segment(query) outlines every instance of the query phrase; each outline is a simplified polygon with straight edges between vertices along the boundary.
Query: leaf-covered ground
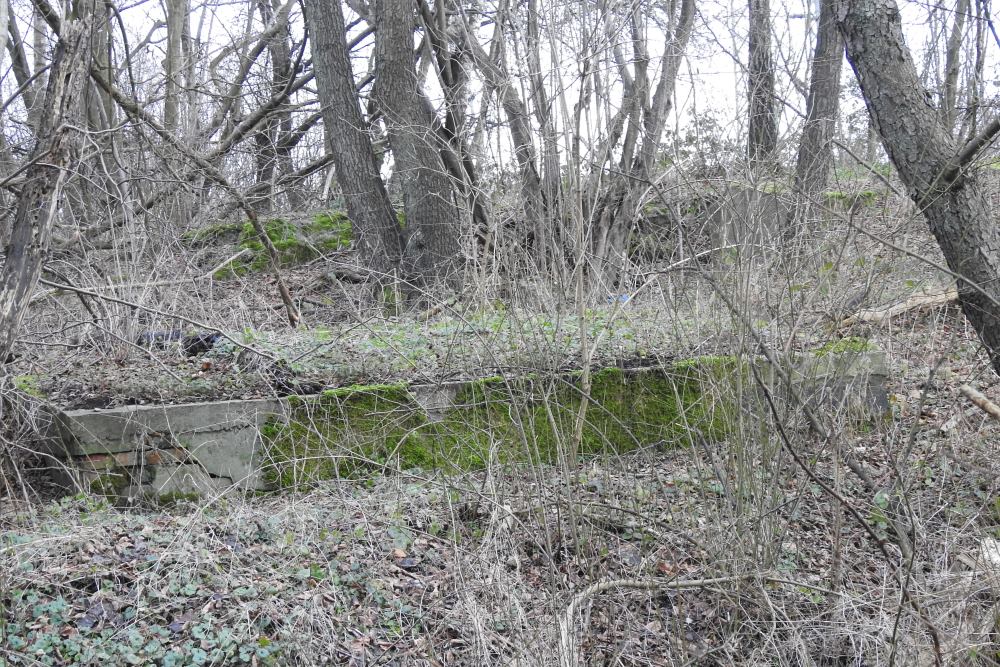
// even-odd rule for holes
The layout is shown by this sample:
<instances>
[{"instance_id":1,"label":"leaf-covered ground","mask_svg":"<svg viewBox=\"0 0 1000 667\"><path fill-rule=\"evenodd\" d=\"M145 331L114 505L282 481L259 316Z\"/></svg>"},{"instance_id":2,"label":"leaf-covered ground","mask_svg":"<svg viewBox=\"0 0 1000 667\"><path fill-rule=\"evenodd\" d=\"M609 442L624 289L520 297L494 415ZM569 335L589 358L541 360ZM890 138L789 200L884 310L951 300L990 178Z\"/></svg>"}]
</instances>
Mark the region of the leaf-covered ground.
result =
<instances>
[{"instance_id":1,"label":"leaf-covered ground","mask_svg":"<svg viewBox=\"0 0 1000 667\"><path fill-rule=\"evenodd\" d=\"M840 490L889 544L888 562L853 518L834 511L837 503L778 450L765 462L764 449L739 453L730 445L669 452L649 450L621 459L592 461L564 476L555 468L494 470L455 479L414 471L361 482L326 483L306 495L251 499L229 498L152 510L115 509L89 497L70 497L30 511L6 511L0 524L0 659L11 665L134 664L554 665L559 660L560 628L573 595L596 581L648 582L638 590L615 584L582 601L571 622L582 664L884 664L894 649L900 664L916 664L932 655L928 633L914 612L902 604L894 573L907 572L909 589L946 639L949 662L992 652L994 581L981 552L996 530L996 462L966 458L997 436L998 428L971 414L978 436L959 442L934 430L943 412L917 438L911 510L922 519L916 528L918 570L910 571L892 543L882 498L868 496L855 479L843 478ZM892 440L907 433L896 427L852 440L850 450L883 479L891 474ZM832 451L804 438L815 475L830 481ZM899 427L915 421L917 401L903 400ZM831 533L838 520L842 525L837 566ZM741 468L757 470L734 486Z\"/></svg>"},{"instance_id":2,"label":"leaf-covered ground","mask_svg":"<svg viewBox=\"0 0 1000 667\"><path fill-rule=\"evenodd\" d=\"M595 296L586 324L598 362L722 353L811 347L846 335L868 337L888 353L892 417L870 426L847 423L830 407L818 411L822 432L808 426L801 406L777 404L778 417L749 406L741 430L724 442L664 452L651 443L626 457L598 458L567 467L498 466L451 478L432 471L390 471L375 479L324 483L307 494L249 498L227 497L161 508L113 508L92 497L21 501L16 493L0 499L0 664L557 665L561 659L585 665L851 665L995 664L1000 650L996 621L1000 592L1000 427L957 391L968 383L1000 402L997 380L959 309L948 305L842 331L836 323L852 309L891 303L943 277L919 257L941 260L921 221L900 202L885 198L839 227L817 230L804 255L779 256L764 270L728 260L662 273L630 303L614 306ZM475 298L426 320L389 318L384 311L329 303L330 286L317 287L314 267L287 274L294 293L314 302L308 332L287 333L267 282L230 282L161 296L156 308L188 313L286 361L293 380L326 384L451 379L523 369L556 369L579 362L581 337L575 315L539 302L516 305L498 294ZM130 344L143 329L173 327L169 321L139 321L123 307L121 332L97 328L67 344L67 305L60 303L30 319L14 385L70 405L273 394L279 377L233 347L187 360L177 348L143 351Z\"/></svg>"}]
</instances>

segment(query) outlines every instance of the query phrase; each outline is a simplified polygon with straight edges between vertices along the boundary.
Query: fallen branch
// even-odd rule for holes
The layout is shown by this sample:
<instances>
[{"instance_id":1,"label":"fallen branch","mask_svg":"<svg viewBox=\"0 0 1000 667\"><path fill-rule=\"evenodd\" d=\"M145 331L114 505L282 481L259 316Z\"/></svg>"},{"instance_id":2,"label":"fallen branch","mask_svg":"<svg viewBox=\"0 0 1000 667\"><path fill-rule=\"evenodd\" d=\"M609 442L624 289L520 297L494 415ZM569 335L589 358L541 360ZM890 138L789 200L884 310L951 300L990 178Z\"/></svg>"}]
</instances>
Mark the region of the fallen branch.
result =
<instances>
[{"instance_id":1,"label":"fallen branch","mask_svg":"<svg viewBox=\"0 0 1000 667\"><path fill-rule=\"evenodd\" d=\"M983 394L975 389L968 385L961 385L958 390L974 404L994 419L1000 420L1000 406L993 402Z\"/></svg>"},{"instance_id":2,"label":"fallen branch","mask_svg":"<svg viewBox=\"0 0 1000 667\"><path fill-rule=\"evenodd\" d=\"M933 291L925 290L921 293L915 294L904 301L892 305L879 308L862 310L842 320L838 327L842 328L861 323L879 323L905 313L920 309L950 304L958 302L958 291L956 285L942 289L938 288Z\"/></svg>"}]
</instances>

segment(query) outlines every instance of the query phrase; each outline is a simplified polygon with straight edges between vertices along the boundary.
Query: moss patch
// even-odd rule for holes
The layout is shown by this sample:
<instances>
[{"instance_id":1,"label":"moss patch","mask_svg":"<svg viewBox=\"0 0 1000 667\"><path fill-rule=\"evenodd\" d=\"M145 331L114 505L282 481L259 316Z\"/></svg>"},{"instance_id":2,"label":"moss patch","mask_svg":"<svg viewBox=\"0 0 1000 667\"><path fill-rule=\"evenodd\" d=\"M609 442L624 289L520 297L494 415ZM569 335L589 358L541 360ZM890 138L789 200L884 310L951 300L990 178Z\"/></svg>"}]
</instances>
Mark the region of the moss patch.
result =
<instances>
[{"instance_id":1,"label":"moss patch","mask_svg":"<svg viewBox=\"0 0 1000 667\"><path fill-rule=\"evenodd\" d=\"M186 245L197 248L215 245L235 243L239 239L243 226L236 223L222 223L188 231L181 235L181 241Z\"/></svg>"},{"instance_id":2,"label":"moss patch","mask_svg":"<svg viewBox=\"0 0 1000 667\"><path fill-rule=\"evenodd\" d=\"M878 200L878 192L871 190L864 190L855 192L833 191L827 191L823 195L825 205L830 208L848 210L866 207L873 205Z\"/></svg>"},{"instance_id":3,"label":"moss patch","mask_svg":"<svg viewBox=\"0 0 1000 667\"><path fill-rule=\"evenodd\" d=\"M826 343L814 350L814 355L819 358L833 355L856 354L872 351L876 349L872 343L867 339L858 337L847 337Z\"/></svg>"},{"instance_id":4,"label":"moss patch","mask_svg":"<svg viewBox=\"0 0 1000 667\"><path fill-rule=\"evenodd\" d=\"M107 498L114 498L122 496L133 481L133 475L124 467L115 467L96 476L89 484L87 488L91 494Z\"/></svg>"},{"instance_id":5,"label":"moss patch","mask_svg":"<svg viewBox=\"0 0 1000 667\"><path fill-rule=\"evenodd\" d=\"M375 475L386 466L396 469L431 468L452 472L480 468L492 461L553 463L568 449L582 398L578 374L564 377L485 378L465 385L452 399L452 407L431 420L406 385L357 386L325 392L317 397L293 398L288 422L272 421L263 427L268 481L280 488L308 486L323 479ZM579 455L623 453L640 446L655 443L682 447L700 436L713 441L725 437L734 422L735 406L717 391L719 379L732 386L732 373L740 371L740 362L732 357L689 361L669 368L627 372L616 368L593 372L587 415Z\"/></svg>"},{"instance_id":6,"label":"moss patch","mask_svg":"<svg viewBox=\"0 0 1000 667\"><path fill-rule=\"evenodd\" d=\"M404 385L384 385L354 386L324 392L316 397L289 397L290 413L287 423L273 420L263 426L262 435L267 448L265 475L269 482L279 487L303 487L324 479L360 476L362 471L375 469L385 464L393 454L406 461L404 467L416 467L425 462L420 439L411 437L427 421Z\"/></svg>"},{"instance_id":7,"label":"moss patch","mask_svg":"<svg viewBox=\"0 0 1000 667\"><path fill-rule=\"evenodd\" d=\"M14 377L13 382L15 388L25 394L38 398L45 398L46 394L40 388L37 376L33 375L20 375Z\"/></svg>"},{"instance_id":8,"label":"moss patch","mask_svg":"<svg viewBox=\"0 0 1000 667\"><path fill-rule=\"evenodd\" d=\"M280 266L295 266L313 260L321 255L348 247L351 243L352 229L350 221L343 212L324 212L317 215L301 226L282 219L273 219L264 223L265 231L278 253ZM270 261L265 248L252 224L248 222L243 225L236 240L240 248L252 251L250 256L236 261L217 271L214 277L220 280L267 270Z\"/></svg>"}]
</instances>

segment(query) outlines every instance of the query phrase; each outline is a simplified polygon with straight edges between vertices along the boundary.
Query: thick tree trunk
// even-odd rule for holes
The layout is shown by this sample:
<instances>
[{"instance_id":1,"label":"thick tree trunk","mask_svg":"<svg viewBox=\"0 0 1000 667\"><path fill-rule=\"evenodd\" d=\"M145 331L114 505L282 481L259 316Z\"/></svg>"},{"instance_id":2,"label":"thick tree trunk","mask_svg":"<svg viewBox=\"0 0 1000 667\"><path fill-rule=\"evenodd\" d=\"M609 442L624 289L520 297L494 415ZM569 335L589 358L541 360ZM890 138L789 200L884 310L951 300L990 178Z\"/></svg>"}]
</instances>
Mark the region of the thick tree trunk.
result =
<instances>
[{"instance_id":1,"label":"thick tree trunk","mask_svg":"<svg viewBox=\"0 0 1000 667\"><path fill-rule=\"evenodd\" d=\"M318 91L323 114L324 130L328 149L333 156L337 180L344 197L348 215L352 221L354 236L362 254L364 262L375 271L387 275L399 267L402 251L400 230L385 187L377 168L371 142L361 115L354 77L348 53L342 9L339 1L307 0L304 4L310 37Z\"/></svg>"},{"instance_id":2,"label":"thick tree trunk","mask_svg":"<svg viewBox=\"0 0 1000 667\"><path fill-rule=\"evenodd\" d=\"M749 0L748 92L748 156L750 167L753 172L769 171L773 169L777 143L777 116L775 102L775 73L771 48L771 23L769 0Z\"/></svg>"},{"instance_id":3,"label":"thick tree trunk","mask_svg":"<svg viewBox=\"0 0 1000 667\"><path fill-rule=\"evenodd\" d=\"M837 24L835 12L835 0L820 0L820 14L807 103L807 115L798 152L795 179L797 191L810 201L825 189L832 163L832 150L831 143L835 132L839 105L840 79L844 48Z\"/></svg>"},{"instance_id":4,"label":"thick tree trunk","mask_svg":"<svg viewBox=\"0 0 1000 667\"><path fill-rule=\"evenodd\" d=\"M926 96L902 33L899 10L893 0L837 0L838 19L846 45L848 58L858 78L870 114L886 149L912 199L923 212L951 270L960 276L958 283L959 297L963 311L989 352L994 370L1000 373L1000 227L996 224L978 175L967 167L978 144L961 149L955 145Z\"/></svg>"},{"instance_id":5,"label":"thick tree trunk","mask_svg":"<svg viewBox=\"0 0 1000 667\"><path fill-rule=\"evenodd\" d=\"M48 249L52 229L66 176L77 156L82 137L79 129L83 110L81 103L83 87L87 84L91 58L90 25L93 15L93 5L85 0L79 9L78 20L64 22L50 72L44 107L47 111L40 123L39 139L33 151L19 196L10 240L6 247L5 260L0 278L0 365L7 359Z\"/></svg>"},{"instance_id":6,"label":"thick tree trunk","mask_svg":"<svg viewBox=\"0 0 1000 667\"><path fill-rule=\"evenodd\" d=\"M402 178L405 214L410 233L404 253L405 266L421 280L439 282L454 273L459 253L459 217L452 183L440 156L442 146L434 129L434 116L429 102L420 90L413 54L414 5L410 0L376 0L372 5L376 31L375 49L376 67L374 95L385 120L394 161L394 169Z\"/></svg>"}]
</instances>

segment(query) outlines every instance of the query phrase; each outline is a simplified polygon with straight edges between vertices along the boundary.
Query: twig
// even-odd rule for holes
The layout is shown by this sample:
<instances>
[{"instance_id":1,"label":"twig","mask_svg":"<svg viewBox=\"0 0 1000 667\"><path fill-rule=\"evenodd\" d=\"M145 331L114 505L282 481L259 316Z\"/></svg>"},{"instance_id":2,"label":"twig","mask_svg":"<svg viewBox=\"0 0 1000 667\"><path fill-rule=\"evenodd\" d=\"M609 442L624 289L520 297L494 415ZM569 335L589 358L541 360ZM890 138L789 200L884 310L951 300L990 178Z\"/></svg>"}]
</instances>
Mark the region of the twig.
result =
<instances>
[{"instance_id":1,"label":"twig","mask_svg":"<svg viewBox=\"0 0 1000 667\"><path fill-rule=\"evenodd\" d=\"M803 582L748 573L749 574L710 578L681 580L665 578L617 579L595 582L574 595L561 616L559 624L560 632L560 666L565 667L577 667L574 620L578 609L591 597L616 589L647 590L679 590L695 588L703 588L753 579L758 579L765 583L789 585L818 591L827 594L846 598L844 593Z\"/></svg>"},{"instance_id":2,"label":"twig","mask_svg":"<svg viewBox=\"0 0 1000 667\"><path fill-rule=\"evenodd\" d=\"M947 170L945 174L945 178L950 181L957 177L960 171L971 163L983 148L992 142L995 137L1000 131L1000 117L993 119L978 135L970 139L952 161L952 165Z\"/></svg>"},{"instance_id":3,"label":"twig","mask_svg":"<svg viewBox=\"0 0 1000 667\"><path fill-rule=\"evenodd\" d=\"M250 249L244 248L205 273L193 277L133 284L129 283L91 286L89 289L96 292L123 289L144 289L154 287L171 286L209 278L226 266L251 253ZM62 289L53 289L32 297L30 304L34 304L59 293Z\"/></svg>"},{"instance_id":4,"label":"twig","mask_svg":"<svg viewBox=\"0 0 1000 667\"><path fill-rule=\"evenodd\" d=\"M268 353L240 342L221 329L181 315L170 313L119 298L100 294L90 290L53 282L40 278L39 283L56 289L70 291L141 310L165 317L179 320L208 331L215 332L238 347L260 356L273 362L277 361L276 357Z\"/></svg>"},{"instance_id":5,"label":"twig","mask_svg":"<svg viewBox=\"0 0 1000 667\"><path fill-rule=\"evenodd\" d=\"M1000 420L1000 406L993 402L980 392L968 385L961 385L958 390L974 404L995 420Z\"/></svg>"},{"instance_id":6,"label":"twig","mask_svg":"<svg viewBox=\"0 0 1000 667\"><path fill-rule=\"evenodd\" d=\"M898 569L892 567L893 558L888 549L887 541L879 535L874 528L847 499L823 481L803 459L801 455L791 443L786 433L770 392L753 365L750 368L757 386L762 392L769 409L775 420L775 426L778 433L780 442L796 463L810 479L847 511L858 524L876 543L893 575L900 587L902 599L909 604L930 635L933 644L935 665L943 665L941 633L908 589L909 569L906 578L901 577Z\"/></svg>"},{"instance_id":7,"label":"twig","mask_svg":"<svg viewBox=\"0 0 1000 667\"><path fill-rule=\"evenodd\" d=\"M574 595L561 616L559 624L560 632L560 667L577 667L574 620L578 608L591 597L615 589L652 590L700 588L744 580L758 576L755 574L748 575L686 580L677 580L653 578L643 579L618 579L595 582Z\"/></svg>"}]
</instances>

